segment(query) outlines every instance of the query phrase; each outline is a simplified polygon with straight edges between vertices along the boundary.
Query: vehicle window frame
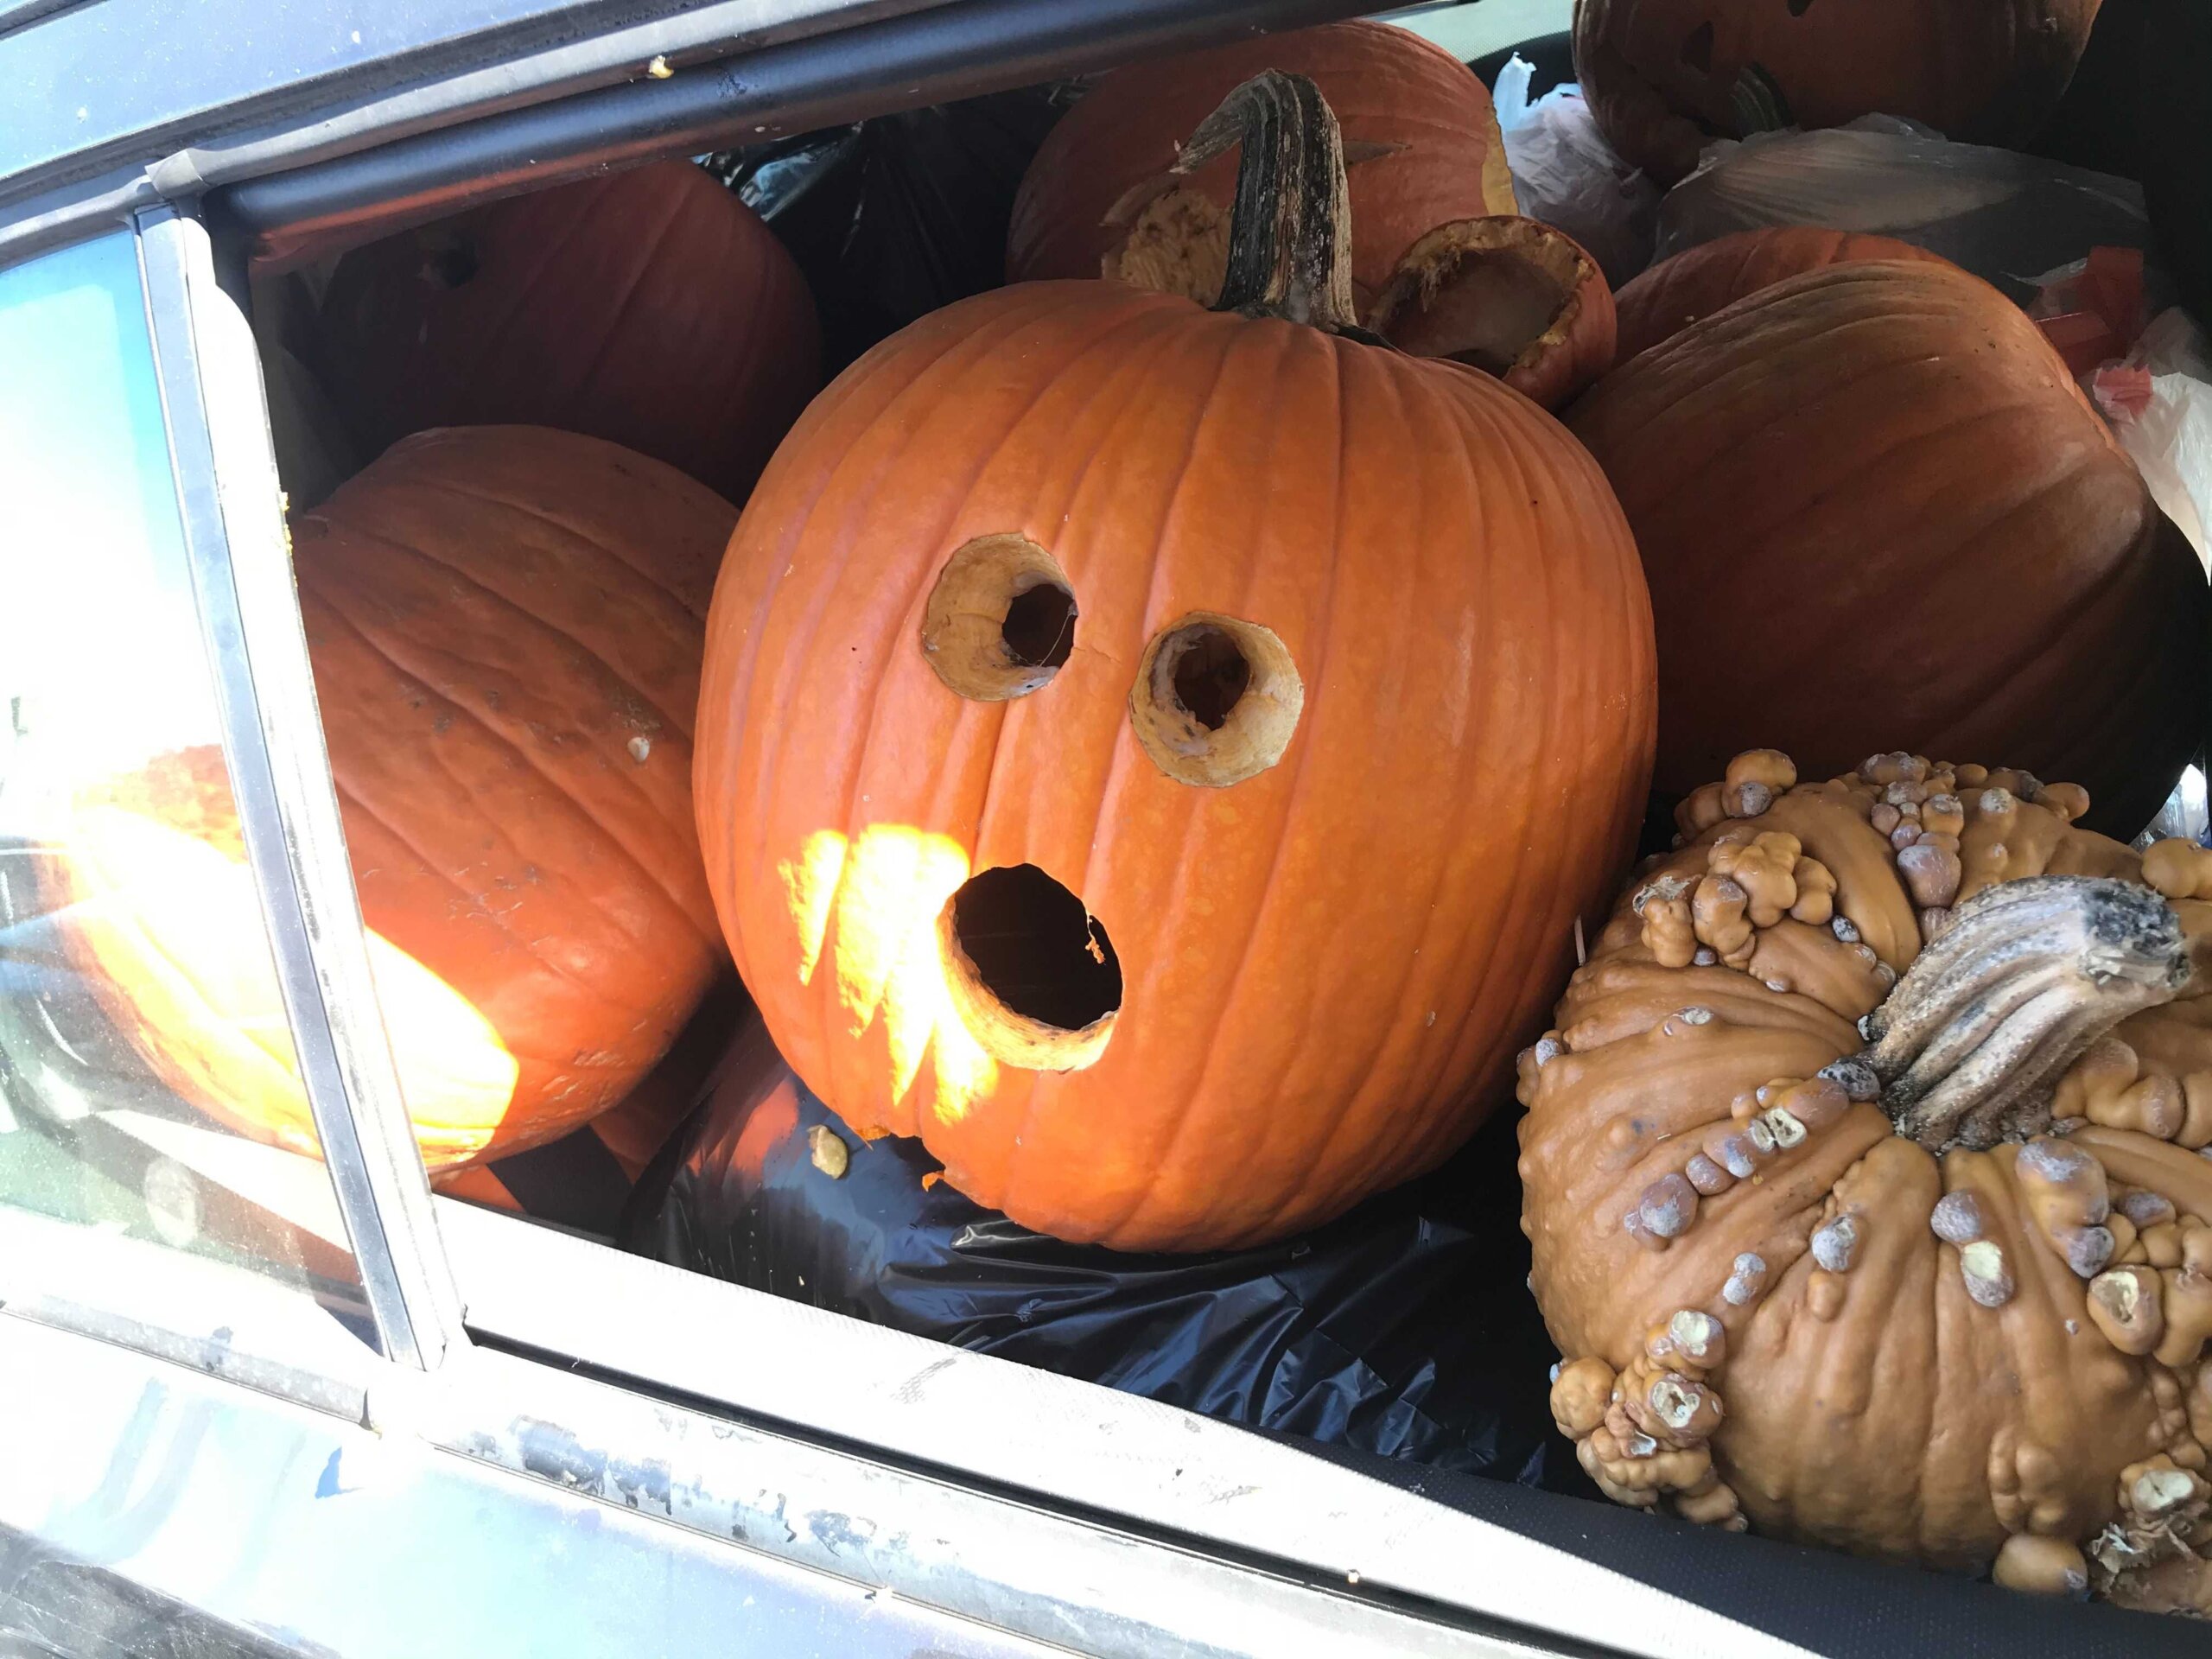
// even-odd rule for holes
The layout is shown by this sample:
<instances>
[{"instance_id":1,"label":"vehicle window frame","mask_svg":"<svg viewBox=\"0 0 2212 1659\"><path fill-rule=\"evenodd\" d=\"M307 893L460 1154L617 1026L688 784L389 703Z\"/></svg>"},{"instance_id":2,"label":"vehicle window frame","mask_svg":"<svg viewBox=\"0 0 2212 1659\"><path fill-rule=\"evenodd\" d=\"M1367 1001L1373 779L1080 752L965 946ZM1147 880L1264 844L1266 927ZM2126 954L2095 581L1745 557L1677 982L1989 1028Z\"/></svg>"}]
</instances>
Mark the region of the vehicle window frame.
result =
<instances>
[{"instance_id":1,"label":"vehicle window frame","mask_svg":"<svg viewBox=\"0 0 2212 1659\"><path fill-rule=\"evenodd\" d=\"M358 156L307 163L255 196L235 190L201 201L207 179L159 164L119 200L139 238L177 486L195 568L205 570L203 628L212 661L228 681L225 737L310 1097L389 1360L376 1366L365 1389L364 1414L540 1478L563 1478L523 1447L515 1424L543 1418L557 1423L563 1369L586 1369L616 1393L626 1452L644 1460L677 1446L679 1423L732 1414L801 1442L921 1472L1054 1516L1083 1515L1160 1548L1196 1552L1249 1573L1386 1605L1394 1597L1474 1637L1554 1652L1551 1638L1635 1652L1784 1653L1789 1646L1688 1600L1243 1431L1108 1389L946 1347L654 1263L520 1219L430 1196L401 1101L372 983L293 585L260 362L245 320L244 254L253 236L265 247L321 207L398 211L422 179L454 164L404 135L379 150L401 150L403 166L367 168ZM946 6L853 30L870 49L840 71L820 40L757 54L791 73L754 83L722 66L727 98L709 97L680 122L682 76L567 99L566 137L535 169L505 177L545 182L611 164L595 145L590 111L618 107L628 126L595 140L627 145L617 160L690 150L717 135L822 123L1023 84L1061 66L1038 57L1052 7L1078 0L996 0ZM1360 9L1327 0L1230 0L1179 25L1166 0L1079 0L1087 25L1071 67L1092 67L1280 11L1298 22ZM483 113L474 156L512 152L518 168L543 110ZM981 13L1020 22L1029 31L982 63L960 60ZM116 203L78 211L64 228L80 234ZM884 42L911 36L918 57L892 54ZM663 1402L660 1425L632 1401Z\"/></svg>"}]
</instances>

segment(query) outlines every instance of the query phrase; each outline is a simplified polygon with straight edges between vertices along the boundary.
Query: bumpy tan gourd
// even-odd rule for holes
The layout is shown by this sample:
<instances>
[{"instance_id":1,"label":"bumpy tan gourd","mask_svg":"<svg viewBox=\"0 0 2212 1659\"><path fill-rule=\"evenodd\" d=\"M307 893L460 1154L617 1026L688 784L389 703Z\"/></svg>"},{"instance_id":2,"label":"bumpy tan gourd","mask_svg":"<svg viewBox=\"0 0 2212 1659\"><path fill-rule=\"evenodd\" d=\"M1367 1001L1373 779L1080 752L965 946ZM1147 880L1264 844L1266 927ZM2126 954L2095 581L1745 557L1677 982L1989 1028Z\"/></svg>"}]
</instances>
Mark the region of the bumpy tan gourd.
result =
<instances>
[{"instance_id":1,"label":"bumpy tan gourd","mask_svg":"<svg viewBox=\"0 0 2212 1659\"><path fill-rule=\"evenodd\" d=\"M1535 1247L1532 1286L1563 1354L1552 1407L1587 1472L1617 1502L1936 1566L1993 1570L2000 1584L2212 1613L2212 1576L2194 1571L2190 1551L2212 1548L2212 852L2166 842L2145 855L2075 827L2087 796L2020 773L1888 753L1835 780L1800 785L1786 757L1761 750L1682 803L1678 848L1638 874L1557 1010L1557 1027L1522 1057L1523 1223Z\"/></svg>"}]
</instances>

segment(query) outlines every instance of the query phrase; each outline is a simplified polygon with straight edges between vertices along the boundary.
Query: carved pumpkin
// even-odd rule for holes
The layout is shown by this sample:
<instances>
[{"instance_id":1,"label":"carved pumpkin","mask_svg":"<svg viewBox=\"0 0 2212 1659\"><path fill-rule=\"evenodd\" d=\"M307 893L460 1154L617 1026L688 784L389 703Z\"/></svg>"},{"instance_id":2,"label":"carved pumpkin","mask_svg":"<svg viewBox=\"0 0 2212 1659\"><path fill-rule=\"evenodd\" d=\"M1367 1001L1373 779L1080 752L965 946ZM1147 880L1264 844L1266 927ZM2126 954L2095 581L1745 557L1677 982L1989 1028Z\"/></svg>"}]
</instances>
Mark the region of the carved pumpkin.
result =
<instances>
[{"instance_id":1,"label":"carved pumpkin","mask_svg":"<svg viewBox=\"0 0 2212 1659\"><path fill-rule=\"evenodd\" d=\"M1310 81L1269 73L1242 88L1187 147L1200 162L1247 134L1228 284L1215 312L1180 297L1100 281L1018 285L938 312L886 342L825 391L779 454L737 528L709 621L696 797L711 887L741 973L793 1069L856 1130L919 1135L959 1191L1042 1232L1133 1249L1243 1245L1294 1233L1437 1162L1470 1132L1570 957L1573 925L1624 856L1641 808L1652 718L1647 601L1626 531L1597 470L1556 423L1483 376L1402 355L1351 333L1335 125Z\"/></svg>"},{"instance_id":2,"label":"carved pumpkin","mask_svg":"<svg viewBox=\"0 0 2212 1659\"><path fill-rule=\"evenodd\" d=\"M1615 296L1618 316L1618 360L1624 362L1738 300L1804 272L1833 265L1880 261L1947 263L1939 256L1891 238L1808 226L1789 226L1737 232L1694 246L1659 263L1626 283Z\"/></svg>"},{"instance_id":3,"label":"carved pumpkin","mask_svg":"<svg viewBox=\"0 0 2212 1659\"><path fill-rule=\"evenodd\" d=\"M1769 287L1617 368L1575 407L1570 424L1605 469L1635 531L1655 598L1662 680L1658 788L1679 798L1769 732L1811 772L1835 774L1892 732L1926 752L2005 753L2044 775L2079 779L2100 804L2094 827L2132 836L2154 813L2199 743L2209 604L2203 570L2035 324L1986 283L1942 263L1834 265Z\"/></svg>"},{"instance_id":4,"label":"carved pumpkin","mask_svg":"<svg viewBox=\"0 0 2212 1659\"><path fill-rule=\"evenodd\" d=\"M1444 224L1518 212L1501 136L1486 89L1465 64L1423 38L1387 23L1352 21L1244 39L1109 73L1054 125L1022 180L1008 232L1007 280L1109 276L1214 303L1225 267L1234 169L1225 158L1171 181L1179 145L1236 86L1266 69L1311 77L1338 119L1349 154L1355 308L1361 317L1419 239Z\"/></svg>"},{"instance_id":5,"label":"carved pumpkin","mask_svg":"<svg viewBox=\"0 0 2212 1659\"><path fill-rule=\"evenodd\" d=\"M373 455L405 434L435 426L520 423L603 438L677 467L733 501L741 503L780 438L819 385L819 331L811 301L796 265L760 219L698 166L666 161L509 199L354 250L340 262L321 308L329 383L341 391L366 452Z\"/></svg>"},{"instance_id":6,"label":"carved pumpkin","mask_svg":"<svg viewBox=\"0 0 2212 1659\"><path fill-rule=\"evenodd\" d=\"M1562 1353L1553 1409L1592 1476L1617 1501L1946 1567L1986 1567L2023 1588L2131 1590L2142 1571L2212 1540L2204 1469L2212 1433L2212 852L2165 842L2145 855L2077 827L2088 798L2078 787L1891 753L1833 782L1802 785L1783 755L1744 753L1677 811L1687 841L1638 873L1558 1008L1556 1027L1522 1058L1523 1224L1534 1243L1533 1287Z\"/></svg>"},{"instance_id":7,"label":"carved pumpkin","mask_svg":"<svg viewBox=\"0 0 2212 1659\"><path fill-rule=\"evenodd\" d=\"M2061 101L2088 41L2101 0L1578 0L1573 32L1576 72L1602 132L1621 156L1671 184L1695 168L1700 149L1715 137L1739 137L1789 126L1826 128L1877 112L1922 121L1958 141L2017 147L2026 143Z\"/></svg>"},{"instance_id":8,"label":"carved pumpkin","mask_svg":"<svg viewBox=\"0 0 2212 1659\"><path fill-rule=\"evenodd\" d=\"M621 1097L661 1056L708 987L720 956L690 813L690 743L702 624L653 569L709 569L730 523L728 505L673 469L588 438L523 429L473 428L423 435L397 445L292 529L302 616L381 1007L420 1147L432 1170L551 1141ZM239 1132L312 1154L315 1145L220 753L212 747L166 756L79 798L69 831L67 931L111 1017L166 1084Z\"/></svg>"}]
</instances>

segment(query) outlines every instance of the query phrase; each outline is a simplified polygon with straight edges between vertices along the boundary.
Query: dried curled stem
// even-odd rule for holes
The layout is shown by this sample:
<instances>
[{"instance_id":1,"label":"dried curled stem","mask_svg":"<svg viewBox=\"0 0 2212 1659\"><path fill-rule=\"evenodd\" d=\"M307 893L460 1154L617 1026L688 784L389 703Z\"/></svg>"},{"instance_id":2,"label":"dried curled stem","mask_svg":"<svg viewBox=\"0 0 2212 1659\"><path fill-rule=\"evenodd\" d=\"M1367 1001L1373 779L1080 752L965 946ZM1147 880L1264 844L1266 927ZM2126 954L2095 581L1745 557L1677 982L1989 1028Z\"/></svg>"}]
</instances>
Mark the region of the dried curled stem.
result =
<instances>
[{"instance_id":1,"label":"dried curled stem","mask_svg":"<svg viewBox=\"0 0 2212 1659\"><path fill-rule=\"evenodd\" d=\"M1337 118L1313 81L1305 76L1269 69L1241 85L1203 122L1179 155L1174 172L1183 175L1235 146L1241 148L1225 276L1216 310L1276 316L1332 332L1357 334L1350 252L1351 228L1343 143Z\"/></svg>"},{"instance_id":2,"label":"dried curled stem","mask_svg":"<svg viewBox=\"0 0 2212 1659\"><path fill-rule=\"evenodd\" d=\"M2172 1000L2190 979L2190 963L2179 918L2159 894L2123 880L2047 875L1993 886L1958 906L1946 929L1919 957L1884 1005L1862 1024L1871 1045L1860 1056L1883 1084L1882 1103L1901 1132L1932 1151L2023 1141L2049 1128L2052 1093L2066 1070L2096 1039L2131 1014Z\"/></svg>"}]
</instances>

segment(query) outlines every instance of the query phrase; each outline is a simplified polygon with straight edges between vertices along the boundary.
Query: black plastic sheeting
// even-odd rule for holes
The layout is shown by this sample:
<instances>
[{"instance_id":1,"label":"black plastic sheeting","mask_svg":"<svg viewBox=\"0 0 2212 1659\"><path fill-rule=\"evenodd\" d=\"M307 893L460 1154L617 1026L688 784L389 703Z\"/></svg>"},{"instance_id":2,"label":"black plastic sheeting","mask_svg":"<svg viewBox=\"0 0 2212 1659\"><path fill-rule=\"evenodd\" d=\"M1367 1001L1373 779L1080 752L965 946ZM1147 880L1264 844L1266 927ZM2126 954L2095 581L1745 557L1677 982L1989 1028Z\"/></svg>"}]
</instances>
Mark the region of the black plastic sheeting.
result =
<instances>
[{"instance_id":1,"label":"black plastic sheeting","mask_svg":"<svg viewBox=\"0 0 2212 1659\"><path fill-rule=\"evenodd\" d=\"M639 1185L626 1233L628 1247L675 1265L903 1331L1170 1403L1217 1419L1436 1468L1579 1492L1590 1490L1548 1415L1548 1370L1555 1356L1526 1286L1529 1255L1517 1224L1519 1198L1510 1122L1496 1121L1450 1166L1300 1239L1263 1249L1193 1255L1131 1255L1045 1238L974 1204L934 1176L939 1167L918 1141L892 1137L865 1143L797 1081L756 1023L732 1052L715 1089ZM814 1162L808 1135L820 1127L845 1143L849 1170L834 1179Z\"/></svg>"},{"instance_id":2,"label":"black plastic sheeting","mask_svg":"<svg viewBox=\"0 0 2212 1659\"><path fill-rule=\"evenodd\" d=\"M713 156L707 163L772 226L807 276L823 323L825 372L833 375L878 341L931 311L1002 284L1007 232L1016 189L1045 134L1080 92L1076 83L1055 83L881 117Z\"/></svg>"}]
</instances>

